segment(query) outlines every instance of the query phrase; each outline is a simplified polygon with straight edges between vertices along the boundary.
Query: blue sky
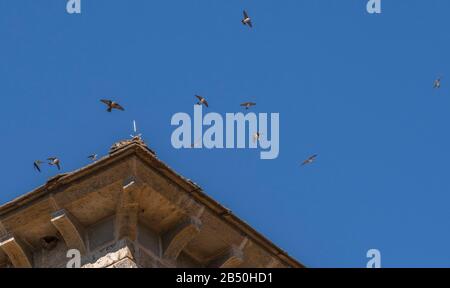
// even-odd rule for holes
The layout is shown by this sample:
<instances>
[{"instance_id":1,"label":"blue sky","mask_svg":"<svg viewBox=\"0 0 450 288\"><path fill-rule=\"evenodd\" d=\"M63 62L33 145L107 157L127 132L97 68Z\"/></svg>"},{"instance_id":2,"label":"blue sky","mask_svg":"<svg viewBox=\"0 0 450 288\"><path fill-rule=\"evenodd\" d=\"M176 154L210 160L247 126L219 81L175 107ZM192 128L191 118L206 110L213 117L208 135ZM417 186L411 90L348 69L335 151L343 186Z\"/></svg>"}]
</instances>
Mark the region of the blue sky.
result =
<instances>
[{"instance_id":1,"label":"blue sky","mask_svg":"<svg viewBox=\"0 0 450 288\"><path fill-rule=\"evenodd\" d=\"M301 262L310 267L365 267L367 249L380 249L383 267L450 267L450 176L450 137L447 132L450 120L450 38L448 34L450 1L382 0L382 15L369 15L365 9L367 0L206 1L82 0L82 15L68 15L65 10L66 1L42 0L5 0L0 2L0 91L2 106L0 126L2 155L0 203L4 203L41 185L58 171L46 167L41 175L32 170L33 161L55 155L61 157L64 173L88 164L87 155L94 153L105 155L113 142L129 137L134 118L148 145L172 168L201 185L208 194L223 204ZM239 102L256 101L255 112L280 113L280 156L274 160L259 160L259 151L248 149L194 150L173 148L169 139L175 127L169 124L175 112L193 113L194 93L206 96L210 104L208 111L222 114L241 111ZM99 98L114 98L126 107L126 112L106 113ZM243 8L253 16L254 29L249 29L240 23ZM300 162L314 152L320 155L312 166L300 167ZM443 77L442 89L434 90L432 82L439 76Z\"/></svg>"}]
</instances>

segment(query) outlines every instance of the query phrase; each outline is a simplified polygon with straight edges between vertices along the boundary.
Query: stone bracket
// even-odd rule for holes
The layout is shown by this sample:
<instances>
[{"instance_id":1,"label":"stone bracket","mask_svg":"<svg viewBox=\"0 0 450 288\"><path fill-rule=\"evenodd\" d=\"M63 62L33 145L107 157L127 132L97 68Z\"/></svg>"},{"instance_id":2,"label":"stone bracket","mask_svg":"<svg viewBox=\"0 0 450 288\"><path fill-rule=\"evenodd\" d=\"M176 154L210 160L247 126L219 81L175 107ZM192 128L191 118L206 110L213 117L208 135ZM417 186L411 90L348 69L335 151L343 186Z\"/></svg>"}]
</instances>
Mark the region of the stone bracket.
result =
<instances>
[{"instance_id":1,"label":"stone bracket","mask_svg":"<svg viewBox=\"0 0 450 288\"><path fill-rule=\"evenodd\" d=\"M66 244L69 249L75 249L79 250L81 254L85 254L87 250L86 245L84 239L84 229L77 219L64 209L53 212L51 221L52 223L62 236Z\"/></svg>"},{"instance_id":2,"label":"stone bracket","mask_svg":"<svg viewBox=\"0 0 450 288\"><path fill-rule=\"evenodd\" d=\"M116 209L116 239L122 239L127 237L131 240L136 240L137 236L138 217L139 211L139 201L140 193L142 190L142 186L140 181L134 177L130 177L123 182L123 187L121 191L118 196L118 205Z\"/></svg>"},{"instance_id":3,"label":"stone bracket","mask_svg":"<svg viewBox=\"0 0 450 288\"><path fill-rule=\"evenodd\" d=\"M32 268L32 261L31 254L23 243L16 236L15 238L12 234L8 234L0 239L0 248L6 253L10 260L13 266L17 268Z\"/></svg>"},{"instance_id":4,"label":"stone bracket","mask_svg":"<svg viewBox=\"0 0 450 288\"><path fill-rule=\"evenodd\" d=\"M188 219L179 223L173 227L162 236L163 252L163 257L167 259L175 260L181 252L188 244L200 231L202 223L198 218L190 217Z\"/></svg>"},{"instance_id":5,"label":"stone bracket","mask_svg":"<svg viewBox=\"0 0 450 288\"><path fill-rule=\"evenodd\" d=\"M233 245L214 259L212 260L208 266L212 268L235 268L239 266L244 260L244 254L242 249L238 247Z\"/></svg>"}]
</instances>

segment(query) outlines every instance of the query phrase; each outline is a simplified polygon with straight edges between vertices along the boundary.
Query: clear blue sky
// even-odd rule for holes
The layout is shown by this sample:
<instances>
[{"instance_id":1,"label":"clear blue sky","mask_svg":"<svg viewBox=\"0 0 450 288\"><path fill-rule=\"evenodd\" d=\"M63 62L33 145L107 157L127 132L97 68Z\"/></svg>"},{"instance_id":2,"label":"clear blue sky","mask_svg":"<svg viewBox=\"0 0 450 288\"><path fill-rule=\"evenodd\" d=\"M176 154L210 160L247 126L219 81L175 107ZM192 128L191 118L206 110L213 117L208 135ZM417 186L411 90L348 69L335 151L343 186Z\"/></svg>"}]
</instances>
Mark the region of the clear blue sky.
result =
<instances>
[{"instance_id":1,"label":"clear blue sky","mask_svg":"<svg viewBox=\"0 0 450 288\"><path fill-rule=\"evenodd\" d=\"M208 194L226 206L293 256L310 267L366 267L366 250L373 248L381 250L383 267L450 267L450 133L450 36L446 28L450 26L450 0L382 0L382 15L368 15L365 9L366 0L207 1L82 0L82 15L68 15L65 10L66 1L2 0L0 4L0 94L2 106L0 117L0 146L2 153L0 203L4 203L41 185L57 171L48 167L40 175L33 170L32 161L55 155L61 157L64 173L88 164L87 154L106 154L111 144L130 135L133 118L137 120L146 141L167 164L203 187ZM249 100L257 102L255 112L280 112L280 154L277 160L260 160L257 150L175 150L170 143L172 115L177 112L192 113L196 93L207 97L211 111L223 113L240 111L239 103ZM108 114L99 98L114 98L126 107L126 111ZM240 21L244 7L254 19L254 30L243 26ZM303 169L299 163L313 152L320 154L317 162ZM432 90L433 80L443 75L442 89Z\"/></svg>"}]
</instances>

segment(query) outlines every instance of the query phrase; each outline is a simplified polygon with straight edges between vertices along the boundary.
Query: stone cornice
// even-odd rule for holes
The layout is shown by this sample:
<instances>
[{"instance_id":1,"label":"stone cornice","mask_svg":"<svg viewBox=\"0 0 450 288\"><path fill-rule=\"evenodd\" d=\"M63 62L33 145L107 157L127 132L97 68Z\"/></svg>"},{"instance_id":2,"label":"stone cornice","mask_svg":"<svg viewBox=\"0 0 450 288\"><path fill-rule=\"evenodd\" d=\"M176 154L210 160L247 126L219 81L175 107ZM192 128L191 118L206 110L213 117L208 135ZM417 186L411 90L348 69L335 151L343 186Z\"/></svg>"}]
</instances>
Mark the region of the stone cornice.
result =
<instances>
[{"instance_id":1,"label":"stone cornice","mask_svg":"<svg viewBox=\"0 0 450 288\"><path fill-rule=\"evenodd\" d=\"M191 197L200 203L246 237L252 242L258 244L283 263L291 267L304 267L304 266L275 245L261 234L236 216L228 209L204 193L200 187L190 180L185 178L177 173L164 163L157 158L155 153L141 142L135 141L130 141L125 144L117 148L112 150L110 154L100 159L96 162L73 172L59 175L52 178L44 185L12 201L0 206L0 220L6 218L10 215L17 213L21 210L32 205L37 202L54 194L63 189L75 181L86 178L95 173L101 171L111 165L128 157L136 156L150 167L156 172L180 188Z\"/></svg>"}]
</instances>

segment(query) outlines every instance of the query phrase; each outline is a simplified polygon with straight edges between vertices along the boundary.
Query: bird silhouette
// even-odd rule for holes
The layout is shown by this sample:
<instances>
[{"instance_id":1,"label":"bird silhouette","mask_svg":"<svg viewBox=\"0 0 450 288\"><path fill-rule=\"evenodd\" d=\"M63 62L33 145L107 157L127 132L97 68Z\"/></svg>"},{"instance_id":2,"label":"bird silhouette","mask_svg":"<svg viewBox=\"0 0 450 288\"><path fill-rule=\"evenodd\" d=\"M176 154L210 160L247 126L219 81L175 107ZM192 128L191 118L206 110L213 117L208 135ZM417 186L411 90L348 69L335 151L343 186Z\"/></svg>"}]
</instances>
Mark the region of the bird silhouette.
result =
<instances>
[{"instance_id":1,"label":"bird silhouette","mask_svg":"<svg viewBox=\"0 0 450 288\"><path fill-rule=\"evenodd\" d=\"M439 78L435 80L434 83L433 87L436 89L439 89L441 86L441 78Z\"/></svg>"},{"instance_id":2,"label":"bird silhouette","mask_svg":"<svg viewBox=\"0 0 450 288\"><path fill-rule=\"evenodd\" d=\"M315 155L313 155L309 157L305 160L302 162L302 166L309 164L311 164L315 161L318 156L316 153Z\"/></svg>"},{"instance_id":3,"label":"bird silhouette","mask_svg":"<svg viewBox=\"0 0 450 288\"><path fill-rule=\"evenodd\" d=\"M245 102L239 105L245 107L246 111L247 110L251 107L256 105L256 103L252 102Z\"/></svg>"},{"instance_id":4,"label":"bird silhouette","mask_svg":"<svg viewBox=\"0 0 450 288\"><path fill-rule=\"evenodd\" d=\"M105 99L103 99L99 100L108 106L107 111L108 112L112 112L113 109L115 109L123 111L125 110L120 104L111 100Z\"/></svg>"},{"instance_id":5,"label":"bird silhouette","mask_svg":"<svg viewBox=\"0 0 450 288\"><path fill-rule=\"evenodd\" d=\"M93 155L89 155L88 157L92 162L93 160L93 162L97 160L97 156L99 155L96 154L91 154Z\"/></svg>"},{"instance_id":6,"label":"bird silhouette","mask_svg":"<svg viewBox=\"0 0 450 288\"><path fill-rule=\"evenodd\" d=\"M253 134L253 142L255 142L259 141L262 134L259 132L257 132Z\"/></svg>"},{"instance_id":7,"label":"bird silhouette","mask_svg":"<svg viewBox=\"0 0 450 288\"><path fill-rule=\"evenodd\" d=\"M49 157L47 160L51 161L47 164L54 166L53 165L57 166L58 170L61 170L60 161L57 157Z\"/></svg>"},{"instance_id":8,"label":"bird silhouette","mask_svg":"<svg viewBox=\"0 0 450 288\"><path fill-rule=\"evenodd\" d=\"M207 107L209 107L208 103L204 97L197 95L194 96L199 100L197 103L197 105L201 105L203 104Z\"/></svg>"},{"instance_id":9,"label":"bird silhouette","mask_svg":"<svg viewBox=\"0 0 450 288\"><path fill-rule=\"evenodd\" d=\"M253 27L251 19L248 15L246 11L244 9L243 13L243 17L244 16L242 20L241 21L243 25L247 25L251 28Z\"/></svg>"},{"instance_id":10,"label":"bird silhouette","mask_svg":"<svg viewBox=\"0 0 450 288\"><path fill-rule=\"evenodd\" d=\"M44 162L40 160L35 160L33 164L36 171L37 170L39 172L41 172L40 165L44 163Z\"/></svg>"}]
</instances>

